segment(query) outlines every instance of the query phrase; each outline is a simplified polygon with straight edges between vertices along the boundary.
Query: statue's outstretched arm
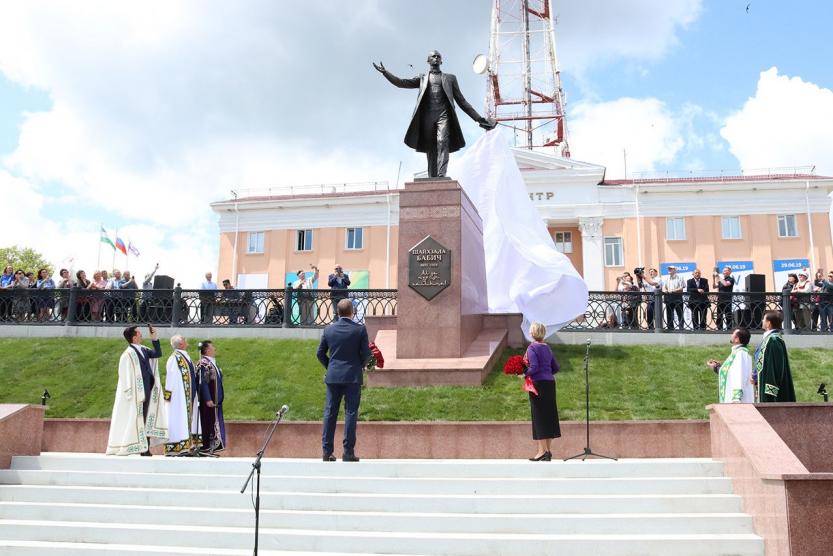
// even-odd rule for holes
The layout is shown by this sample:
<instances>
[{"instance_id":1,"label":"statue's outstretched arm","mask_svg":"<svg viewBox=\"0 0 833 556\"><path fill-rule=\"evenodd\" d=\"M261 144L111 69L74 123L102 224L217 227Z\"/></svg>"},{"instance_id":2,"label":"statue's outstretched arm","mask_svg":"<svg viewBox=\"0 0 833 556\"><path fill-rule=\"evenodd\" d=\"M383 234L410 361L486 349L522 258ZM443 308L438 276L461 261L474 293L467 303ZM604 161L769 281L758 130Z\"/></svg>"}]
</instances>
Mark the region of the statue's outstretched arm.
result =
<instances>
[{"instance_id":1,"label":"statue's outstretched arm","mask_svg":"<svg viewBox=\"0 0 833 556\"><path fill-rule=\"evenodd\" d=\"M455 102L460 106L462 110L472 118L475 122L483 124L486 121L466 100L462 94L456 79L455 77L452 88Z\"/></svg>"},{"instance_id":2,"label":"statue's outstretched arm","mask_svg":"<svg viewBox=\"0 0 833 556\"><path fill-rule=\"evenodd\" d=\"M387 71L381 61L378 65L373 63L374 68L378 71L392 84L400 88L419 88L421 80L419 76L408 79L403 79L398 77Z\"/></svg>"}]
</instances>

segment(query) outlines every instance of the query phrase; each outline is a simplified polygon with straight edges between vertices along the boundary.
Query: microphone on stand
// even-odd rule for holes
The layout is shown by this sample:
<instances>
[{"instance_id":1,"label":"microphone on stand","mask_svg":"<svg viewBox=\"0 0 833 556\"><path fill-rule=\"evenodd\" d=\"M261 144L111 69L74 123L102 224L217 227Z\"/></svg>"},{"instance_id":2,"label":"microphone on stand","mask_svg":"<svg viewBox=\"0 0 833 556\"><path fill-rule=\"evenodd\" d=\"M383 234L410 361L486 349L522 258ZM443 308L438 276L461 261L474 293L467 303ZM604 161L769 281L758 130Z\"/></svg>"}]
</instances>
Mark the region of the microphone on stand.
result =
<instances>
[{"instance_id":1,"label":"microphone on stand","mask_svg":"<svg viewBox=\"0 0 833 556\"><path fill-rule=\"evenodd\" d=\"M278 410L277 415L278 416L283 416L289 409L288 405L284 405Z\"/></svg>"}]
</instances>

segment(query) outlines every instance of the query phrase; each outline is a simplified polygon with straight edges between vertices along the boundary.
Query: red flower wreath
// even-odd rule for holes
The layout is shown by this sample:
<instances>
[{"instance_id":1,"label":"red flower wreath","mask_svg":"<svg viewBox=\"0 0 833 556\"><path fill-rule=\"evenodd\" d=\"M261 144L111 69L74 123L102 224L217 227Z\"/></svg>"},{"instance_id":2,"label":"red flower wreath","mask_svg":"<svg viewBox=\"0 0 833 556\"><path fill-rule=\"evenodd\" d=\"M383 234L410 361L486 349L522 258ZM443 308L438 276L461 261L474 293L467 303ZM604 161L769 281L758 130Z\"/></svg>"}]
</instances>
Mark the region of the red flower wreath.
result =
<instances>
[{"instance_id":1,"label":"red flower wreath","mask_svg":"<svg viewBox=\"0 0 833 556\"><path fill-rule=\"evenodd\" d=\"M377 368L384 368L384 359L382 354L380 350L374 342L369 342L369 348L371 352L371 356L367 364L366 368L369 372Z\"/></svg>"}]
</instances>

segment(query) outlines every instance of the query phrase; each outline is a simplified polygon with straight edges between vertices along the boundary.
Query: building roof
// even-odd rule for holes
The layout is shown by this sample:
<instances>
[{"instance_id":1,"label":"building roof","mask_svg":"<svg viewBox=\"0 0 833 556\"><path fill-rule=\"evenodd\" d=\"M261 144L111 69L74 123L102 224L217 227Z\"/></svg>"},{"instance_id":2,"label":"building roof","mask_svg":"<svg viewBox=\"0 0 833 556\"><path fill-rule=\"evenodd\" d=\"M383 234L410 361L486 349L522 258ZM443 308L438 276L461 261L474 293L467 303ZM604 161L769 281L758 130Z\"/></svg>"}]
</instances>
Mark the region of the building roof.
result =
<instances>
[{"instance_id":1,"label":"building roof","mask_svg":"<svg viewBox=\"0 0 833 556\"><path fill-rule=\"evenodd\" d=\"M805 173L764 173L760 174L744 174L728 175L667 177L624 179L605 179L599 185L617 186L628 185L659 185L678 184L701 183L740 182L785 181L828 180L833 178Z\"/></svg>"}]
</instances>

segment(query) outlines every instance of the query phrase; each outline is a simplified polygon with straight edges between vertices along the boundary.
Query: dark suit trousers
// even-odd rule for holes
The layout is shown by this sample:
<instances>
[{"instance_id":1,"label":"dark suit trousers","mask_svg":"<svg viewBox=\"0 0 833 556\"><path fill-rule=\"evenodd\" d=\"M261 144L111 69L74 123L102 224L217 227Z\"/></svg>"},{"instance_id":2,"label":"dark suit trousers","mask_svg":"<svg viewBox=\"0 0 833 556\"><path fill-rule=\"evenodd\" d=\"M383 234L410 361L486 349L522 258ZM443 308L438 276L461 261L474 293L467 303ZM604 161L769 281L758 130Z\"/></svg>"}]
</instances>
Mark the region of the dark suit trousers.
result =
<instances>
[{"instance_id":1,"label":"dark suit trousers","mask_svg":"<svg viewBox=\"0 0 833 556\"><path fill-rule=\"evenodd\" d=\"M327 387L323 421L322 450L324 454L332 454L334 449L334 438L338 414L342 399L344 397L345 409L345 417L343 447L343 454L353 454L356 441L356 428L361 395L361 383L327 383Z\"/></svg>"},{"instance_id":2,"label":"dark suit trousers","mask_svg":"<svg viewBox=\"0 0 833 556\"><path fill-rule=\"evenodd\" d=\"M427 110L424 116L422 133L427 137L431 137L431 148L427 154L428 168L429 177L442 177L446 175L449 158L449 130L447 109L445 107L440 110Z\"/></svg>"}]
</instances>

